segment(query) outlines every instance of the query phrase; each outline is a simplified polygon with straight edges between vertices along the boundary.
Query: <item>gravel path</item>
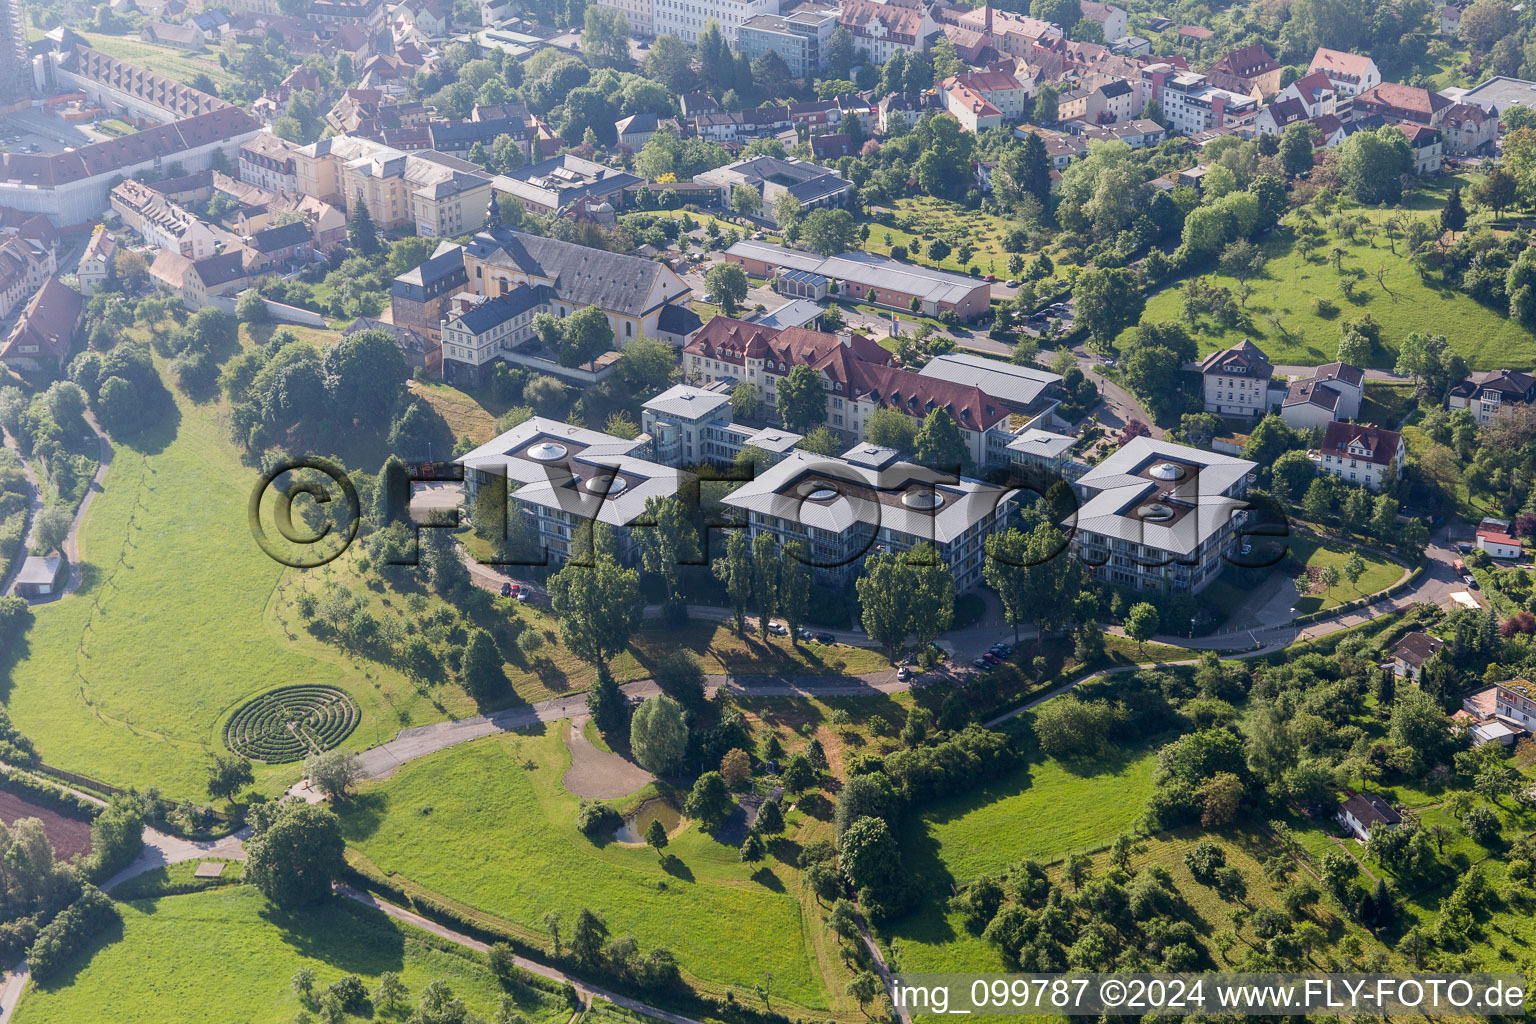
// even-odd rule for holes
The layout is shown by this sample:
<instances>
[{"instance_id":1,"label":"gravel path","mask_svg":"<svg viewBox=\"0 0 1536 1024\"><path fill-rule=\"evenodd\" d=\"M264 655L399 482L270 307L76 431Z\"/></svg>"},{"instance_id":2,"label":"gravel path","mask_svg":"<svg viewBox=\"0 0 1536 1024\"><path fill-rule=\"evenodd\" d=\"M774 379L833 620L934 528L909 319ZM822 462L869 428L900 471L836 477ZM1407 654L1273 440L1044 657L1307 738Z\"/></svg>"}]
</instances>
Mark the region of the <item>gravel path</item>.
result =
<instances>
[{"instance_id":1,"label":"gravel path","mask_svg":"<svg viewBox=\"0 0 1536 1024\"><path fill-rule=\"evenodd\" d=\"M586 716L571 719L566 744L572 756L572 763L562 780L566 790L579 797L593 799L618 799L638 791L654 780L654 776L635 763L618 755L598 748L586 737L584 728L589 720Z\"/></svg>"}]
</instances>

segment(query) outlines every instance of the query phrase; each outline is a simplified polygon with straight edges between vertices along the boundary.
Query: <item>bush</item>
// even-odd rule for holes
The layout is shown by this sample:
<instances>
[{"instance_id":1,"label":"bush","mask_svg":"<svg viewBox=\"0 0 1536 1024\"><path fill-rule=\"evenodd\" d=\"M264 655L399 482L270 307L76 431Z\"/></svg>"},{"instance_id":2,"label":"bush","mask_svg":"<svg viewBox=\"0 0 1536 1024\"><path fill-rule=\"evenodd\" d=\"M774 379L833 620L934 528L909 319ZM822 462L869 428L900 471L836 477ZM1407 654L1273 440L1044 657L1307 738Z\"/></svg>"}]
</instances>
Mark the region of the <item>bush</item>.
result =
<instances>
[{"instance_id":1,"label":"bush","mask_svg":"<svg viewBox=\"0 0 1536 1024\"><path fill-rule=\"evenodd\" d=\"M34 981L45 981L54 975L98 934L118 919L118 912L111 899L93 886L86 886L76 900L61 912L39 932L27 954L27 961Z\"/></svg>"},{"instance_id":2,"label":"bush","mask_svg":"<svg viewBox=\"0 0 1536 1024\"><path fill-rule=\"evenodd\" d=\"M1184 855L1185 863L1197 881L1207 884L1214 882L1218 871L1226 865L1224 850L1214 842L1202 841Z\"/></svg>"},{"instance_id":3,"label":"bush","mask_svg":"<svg viewBox=\"0 0 1536 1024\"><path fill-rule=\"evenodd\" d=\"M346 1013L362 1014L368 1004L368 992L361 979L353 975L347 975L330 985L327 991L336 996L339 1004Z\"/></svg>"}]
</instances>

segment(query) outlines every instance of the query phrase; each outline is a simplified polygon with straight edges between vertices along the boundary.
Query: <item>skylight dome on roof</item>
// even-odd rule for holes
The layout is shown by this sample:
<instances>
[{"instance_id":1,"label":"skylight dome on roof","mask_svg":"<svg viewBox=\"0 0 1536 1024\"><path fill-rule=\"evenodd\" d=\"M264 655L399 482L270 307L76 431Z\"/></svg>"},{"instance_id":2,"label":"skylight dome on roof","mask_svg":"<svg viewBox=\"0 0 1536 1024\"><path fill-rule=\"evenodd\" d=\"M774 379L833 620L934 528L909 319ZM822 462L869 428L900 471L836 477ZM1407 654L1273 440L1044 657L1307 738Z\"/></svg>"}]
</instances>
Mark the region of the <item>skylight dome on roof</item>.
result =
<instances>
[{"instance_id":1,"label":"skylight dome on roof","mask_svg":"<svg viewBox=\"0 0 1536 1024\"><path fill-rule=\"evenodd\" d=\"M1185 476L1185 469L1171 462L1162 462L1152 467L1149 472L1152 477L1161 480L1178 480Z\"/></svg>"},{"instance_id":2,"label":"skylight dome on roof","mask_svg":"<svg viewBox=\"0 0 1536 1024\"><path fill-rule=\"evenodd\" d=\"M628 487L628 481L617 475L610 476L593 476L582 482L582 487L589 492L597 494L605 494L611 497L620 493Z\"/></svg>"},{"instance_id":3,"label":"skylight dome on roof","mask_svg":"<svg viewBox=\"0 0 1536 1024\"><path fill-rule=\"evenodd\" d=\"M944 497L935 491L918 489L910 491L902 496L901 501L904 506L916 510L931 510L940 507L944 501Z\"/></svg>"},{"instance_id":4,"label":"skylight dome on roof","mask_svg":"<svg viewBox=\"0 0 1536 1024\"><path fill-rule=\"evenodd\" d=\"M1162 522L1174 518L1174 510L1166 504L1159 502L1152 502L1136 508L1136 515L1145 521L1154 522Z\"/></svg>"},{"instance_id":5,"label":"skylight dome on roof","mask_svg":"<svg viewBox=\"0 0 1536 1024\"><path fill-rule=\"evenodd\" d=\"M530 458L542 462L552 462L562 459L569 453L566 446L553 441L544 441L530 447L525 454Z\"/></svg>"}]
</instances>

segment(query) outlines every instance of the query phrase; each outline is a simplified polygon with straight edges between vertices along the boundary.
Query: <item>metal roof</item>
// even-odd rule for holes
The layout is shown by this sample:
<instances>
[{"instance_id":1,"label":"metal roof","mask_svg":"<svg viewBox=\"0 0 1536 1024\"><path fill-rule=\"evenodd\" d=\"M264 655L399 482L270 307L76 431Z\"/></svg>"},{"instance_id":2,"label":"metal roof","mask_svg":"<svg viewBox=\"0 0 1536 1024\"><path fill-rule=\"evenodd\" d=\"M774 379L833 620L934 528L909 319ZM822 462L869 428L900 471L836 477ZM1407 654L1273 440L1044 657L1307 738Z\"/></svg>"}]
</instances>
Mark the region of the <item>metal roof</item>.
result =
<instances>
[{"instance_id":1,"label":"metal roof","mask_svg":"<svg viewBox=\"0 0 1536 1024\"><path fill-rule=\"evenodd\" d=\"M970 354L952 353L935 357L920 371L921 375L976 387L989 395L1002 401L1027 406L1031 404L1045 391L1062 380L1061 375Z\"/></svg>"}]
</instances>

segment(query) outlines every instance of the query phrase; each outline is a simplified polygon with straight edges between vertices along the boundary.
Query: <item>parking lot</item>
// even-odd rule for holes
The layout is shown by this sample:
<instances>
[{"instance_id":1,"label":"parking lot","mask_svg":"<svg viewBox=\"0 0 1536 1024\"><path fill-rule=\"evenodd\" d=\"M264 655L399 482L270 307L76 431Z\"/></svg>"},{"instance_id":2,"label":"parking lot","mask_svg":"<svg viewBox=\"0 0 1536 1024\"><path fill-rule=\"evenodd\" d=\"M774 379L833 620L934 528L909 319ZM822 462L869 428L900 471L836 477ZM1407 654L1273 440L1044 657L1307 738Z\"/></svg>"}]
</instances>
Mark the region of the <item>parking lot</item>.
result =
<instances>
[{"instance_id":1,"label":"parking lot","mask_svg":"<svg viewBox=\"0 0 1536 1024\"><path fill-rule=\"evenodd\" d=\"M86 126L77 125L35 110L24 110L0 117L0 141L9 152L20 153L51 154L96 142L106 137L95 133Z\"/></svg>"}]
</instances>

